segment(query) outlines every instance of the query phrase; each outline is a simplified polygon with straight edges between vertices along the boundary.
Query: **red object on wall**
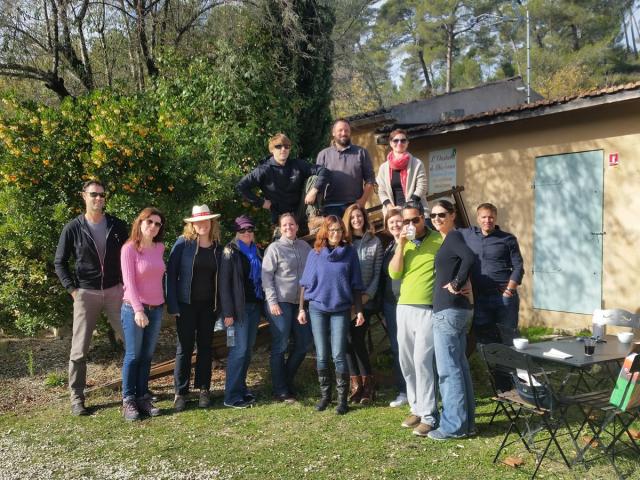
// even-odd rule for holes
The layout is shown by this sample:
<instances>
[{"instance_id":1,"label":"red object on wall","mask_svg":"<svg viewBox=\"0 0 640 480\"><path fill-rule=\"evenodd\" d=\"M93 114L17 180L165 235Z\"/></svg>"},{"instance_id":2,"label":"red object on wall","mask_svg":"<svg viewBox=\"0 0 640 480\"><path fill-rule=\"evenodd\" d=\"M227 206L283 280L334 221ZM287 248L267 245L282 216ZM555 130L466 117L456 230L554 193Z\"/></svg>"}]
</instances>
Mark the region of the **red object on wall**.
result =
<instances>
[{"instance_id":1,"label":"red object on wall","mask_svg":"<svg viewBox=\"0 0 640 480\"><path fill-rule=\"evenodd\" d=\"M609 156L609 166L617 166L619 163L619 155L616 151L616 153L610 153Z\"/></svg>"}]
</instances>

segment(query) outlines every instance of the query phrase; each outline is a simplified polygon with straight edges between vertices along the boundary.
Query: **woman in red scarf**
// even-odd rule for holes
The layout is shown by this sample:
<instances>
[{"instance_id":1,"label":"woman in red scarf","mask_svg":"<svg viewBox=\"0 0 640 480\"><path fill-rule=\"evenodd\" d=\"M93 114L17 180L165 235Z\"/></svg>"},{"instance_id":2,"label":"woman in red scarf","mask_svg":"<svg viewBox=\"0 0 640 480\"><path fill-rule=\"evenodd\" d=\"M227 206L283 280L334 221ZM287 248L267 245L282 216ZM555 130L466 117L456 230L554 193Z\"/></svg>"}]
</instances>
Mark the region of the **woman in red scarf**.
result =
<instances>
[{"instance_id":1,"label":"woman in red scarf","mask_svg":"<svg viewBox=\"0 0 640 480\"><path fill-rule=\"evenodd\" d=\"M422 161L416 158L407 152L408 146L408 139L407 132L402 129L396 129L389 135L391 150L387 157L387 161L380 166L377 178L379 198L383 205L385 213L389 208L400 207L410 201L419 201L427 208L426 197L428 187L427 176Z\"/></svg>"}]
</instances>

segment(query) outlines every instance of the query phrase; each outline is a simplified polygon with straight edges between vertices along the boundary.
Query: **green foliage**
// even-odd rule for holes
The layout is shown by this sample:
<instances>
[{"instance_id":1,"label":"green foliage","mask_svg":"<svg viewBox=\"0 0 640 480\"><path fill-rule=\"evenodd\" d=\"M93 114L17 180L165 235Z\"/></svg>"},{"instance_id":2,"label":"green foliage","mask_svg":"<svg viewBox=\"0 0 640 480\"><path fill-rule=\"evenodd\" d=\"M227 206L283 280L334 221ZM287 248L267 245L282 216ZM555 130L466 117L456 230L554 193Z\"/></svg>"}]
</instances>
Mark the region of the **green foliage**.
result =
<instances>
[{"instance_id":1,"label":"green foliage","mask_svg":"<svg viewBox=\"0 0 640 480\"><path fill-rule=\"evenodd\" d=\"M45 387L49 388L64 387L68 380L67 374L61 372L52 372L47 375L43 383Z\"/></svg>"},{"instance_id":2,"label":"green foliage","mask_svg":"<svg viewBox=\"0 0 640 480\"><path fill-rule=\"evenodd\" d=\"M99 178L108 185L107 211L130 223L141 209L152 204L164 211L167 217L166 243L169 248L182 229L182 220L194 204L207 203L214 211L222 213L223 241L231 239L230 224L239 213L253 214L259 225L257 241L270 239L270 223L267 212L245 205L233 190L238 178L256 166L267 153L268 137L283 130L308 153L318 149L328 126L328 85L323 73L331 64L331 51L325 41L322 55L314 56L310 48L320 41L322 28L331 28L331 13L301 41L310 52L300 61L282 34L271 34L240 12L233 19L244 34L240 37L222 37L215 42L215 56L187 60L168 55L163 59L166 76L158 79L153 89L127 97L111 90L97 90L74 100L68 99L56 107L38 105L7 96L0 114L0 326L32 335L45 326L58 326L71 320L71 303L54 273L53 257L62 226L84 209L78 192L84 179ZM301 2L301 26L311 10L304 10L311 2ZM285 51L291 58L287 64L283 60ZM297 89L304 79L304 89Z\"/></svg>"}]
</instances>

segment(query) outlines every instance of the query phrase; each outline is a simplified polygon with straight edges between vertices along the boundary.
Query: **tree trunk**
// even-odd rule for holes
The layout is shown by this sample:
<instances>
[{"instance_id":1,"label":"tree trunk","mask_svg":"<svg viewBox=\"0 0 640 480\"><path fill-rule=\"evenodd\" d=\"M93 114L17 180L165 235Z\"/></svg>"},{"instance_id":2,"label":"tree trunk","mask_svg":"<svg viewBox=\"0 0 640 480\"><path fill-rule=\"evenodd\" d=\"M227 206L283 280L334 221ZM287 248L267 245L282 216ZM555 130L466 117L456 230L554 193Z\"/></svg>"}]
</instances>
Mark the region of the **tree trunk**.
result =
<instances>
[{"instance_id":1,"label":"tree trunk","mask_svg":"<svg viewBox=\"0 0 640 480\"><path fill-rule=\"evenodd\" d=\"M426 89L429 96L432 95L433 87L428 69L426 63L424 59L424 50L418 50L418 56L421 67L425 81L426 85Z\"/></svg>"},{"instance_id":2,"label":"tree trunk","mask_svg":"<svg viewBox=\"0 0 640 480\"><path fill-rule=\"evenodd\" d=\"M446 28L447 38L446 69L446 81L445 92L450 93L452 86L452 68L453 56L454 42L453 25L450 29L448 25Z\"/></svg>"}]
</instances>

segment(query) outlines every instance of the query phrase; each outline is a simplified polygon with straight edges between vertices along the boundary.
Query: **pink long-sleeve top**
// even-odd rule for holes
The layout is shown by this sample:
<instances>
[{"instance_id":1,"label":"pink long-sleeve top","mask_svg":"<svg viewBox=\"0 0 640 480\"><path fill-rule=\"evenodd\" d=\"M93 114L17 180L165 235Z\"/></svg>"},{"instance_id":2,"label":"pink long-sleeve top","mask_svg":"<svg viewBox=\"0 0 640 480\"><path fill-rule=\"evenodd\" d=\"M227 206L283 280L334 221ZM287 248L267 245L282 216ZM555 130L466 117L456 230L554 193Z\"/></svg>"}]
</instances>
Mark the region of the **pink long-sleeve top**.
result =
<instances>
[{"instance_id":1,"label":"pink long-sleeve top","mask_svg":"<svg viewBox=\"0 0 640 480\"><path fill-rule=\"evenodd\" d=\"M121 249L121 265L124 287L124 301L132 305L135 312L139 312L144 310L143 304L156 306L164 303L163 278L166 269L163 257L164 247L163 243L155 243L150 247L138 251L132 242L127 242Z\"/></svg>"}]
</instances>

